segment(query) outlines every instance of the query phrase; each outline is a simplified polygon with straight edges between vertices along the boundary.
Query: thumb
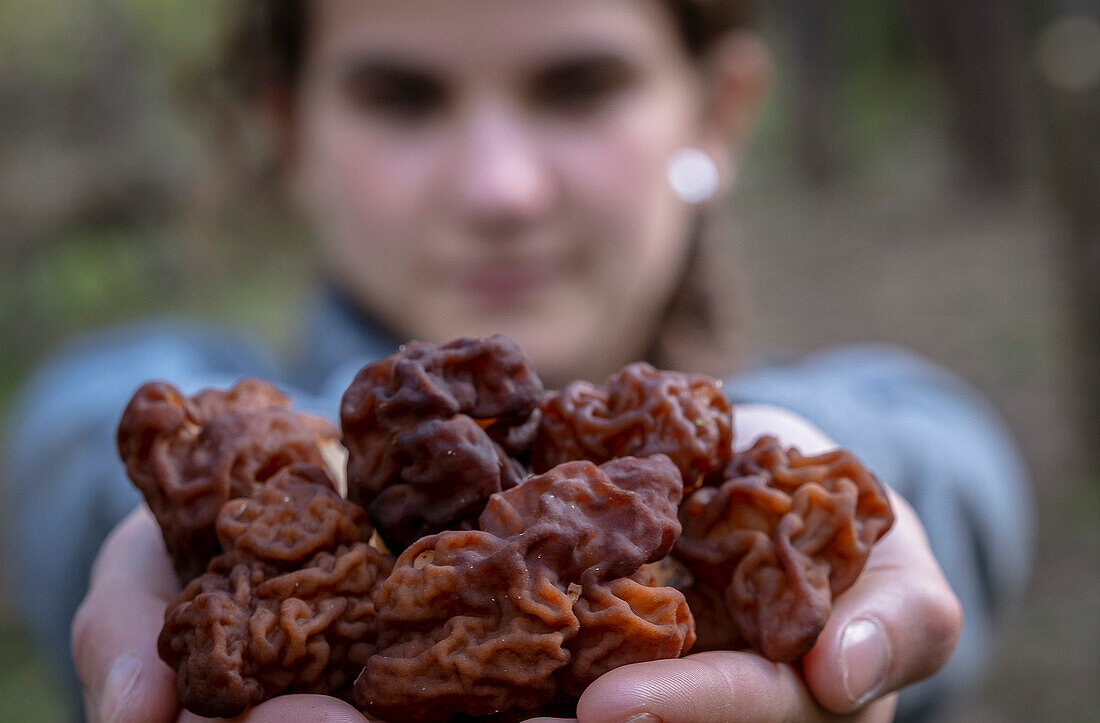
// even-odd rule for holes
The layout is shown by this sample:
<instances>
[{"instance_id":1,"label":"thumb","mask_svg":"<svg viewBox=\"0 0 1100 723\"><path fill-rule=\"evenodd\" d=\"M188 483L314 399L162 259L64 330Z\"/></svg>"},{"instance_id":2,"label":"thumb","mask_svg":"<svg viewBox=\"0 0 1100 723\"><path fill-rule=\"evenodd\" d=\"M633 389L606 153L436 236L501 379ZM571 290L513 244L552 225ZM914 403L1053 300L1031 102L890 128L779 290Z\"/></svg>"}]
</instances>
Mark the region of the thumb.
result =
<instances>
[{"instance_id":1,"label":"thumb","mask_svg":"<svg viewBox=\"0 0 1100 723\"><path fill-rule=\"evenodd\" d=\"M355 708L339 699L322 695L299 694L276 697L267 701L232 719L237 723L309 723L315 721L324 721L328 723L366 723L367 719ZM178 723L194 723L210 720L185 711L180 716Z\"/></svg>"},{"instance_id":2,"label":"thumb","mask_svg":"<svg viewBox=\"0 0 1100 723\"><path fill-rule=\"evenodd\" d=\"M686 658L635 664L613 670L598 679L585 691L578 704L578 719L587 723L621 723L625 721L645 722L712 723L723 721L826 721L844 719L819 708L794 667L773 663L755 654L745 652L723 651L697 654ZM889 697L863 710L858 720L873 721L891 719L894 708L894 697Z\"/></svg>"},{"instance_id":3,"label":"thumb","mask_svg":"<svg viewBox=\"0 0 1100 723\"><path fill-rule=\"evenodd\" d=\"M828 709L840 712L853 710L879 694L895 690L931 675L946 663L959 639L962 623L962 610L931 552L926 537L913 509L899 496L891 491L891 502L897 516L894 528L876 545L859 580L835 600L831 616L814 647L802 662L803 673L816 699Z\"/></svg>"},{"instance_id":4,"label":"thumb","mask_svg":"<svg viewBox=\"0 0 1100 723\"><path fill-rule=\"evenodd\" d=\"M166 606L178 593L179 587L155 522L147 509L142 506L129 515L107 538L96 560L89 591L74 618L71 632L74 663L84 693L87 715L91 721L165 721L174 718L178 707L174 673L158 656L156 645Z\"/></svg>"}]
</instances>

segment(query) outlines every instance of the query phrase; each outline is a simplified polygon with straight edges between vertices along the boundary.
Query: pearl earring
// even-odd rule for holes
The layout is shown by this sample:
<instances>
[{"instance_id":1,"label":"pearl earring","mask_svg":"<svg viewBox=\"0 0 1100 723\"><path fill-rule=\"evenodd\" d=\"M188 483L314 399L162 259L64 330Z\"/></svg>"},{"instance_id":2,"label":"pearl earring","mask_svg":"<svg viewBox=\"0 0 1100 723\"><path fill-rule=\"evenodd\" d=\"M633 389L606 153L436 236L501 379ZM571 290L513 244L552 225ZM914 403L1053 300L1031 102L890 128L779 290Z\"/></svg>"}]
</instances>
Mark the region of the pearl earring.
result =
<instances>
[{"instance_id":1,"label":"pearl earring","mask_svg":"<svg viewBox=\"0 0 1100 723\"><path fill-rule=\"evenodd\" d=\"M719 186L719 172L716 164L709 154L697 148L687 147L674 152L668 161L667 174L668 183L675 194L683 201L689 204L701 204L713 198Z\"/></svg>"}]
</instances>

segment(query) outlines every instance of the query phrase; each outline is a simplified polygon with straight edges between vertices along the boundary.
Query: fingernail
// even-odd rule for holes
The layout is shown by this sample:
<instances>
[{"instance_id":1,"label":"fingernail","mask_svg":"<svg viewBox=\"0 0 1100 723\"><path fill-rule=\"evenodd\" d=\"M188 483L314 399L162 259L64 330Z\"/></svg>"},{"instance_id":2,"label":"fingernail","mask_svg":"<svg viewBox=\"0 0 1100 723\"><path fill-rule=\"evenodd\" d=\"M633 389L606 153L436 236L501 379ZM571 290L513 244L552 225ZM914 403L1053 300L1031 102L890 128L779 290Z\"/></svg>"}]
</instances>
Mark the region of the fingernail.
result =
<instances>
[{"instance_id":1,"label":"fingernail","mask_svg":"<svg viewBox=\"0 0 1100 723\"><path fill-rule=\"evenodd\" d=\"M625 721L624 723L663 723L661 718L653 713L646 712L644 713L636 714Z\"/></svg>"},{"instance_id":2,"label":"fingernail","mask_svg":"<svg viewBox=\"0 0 1100 723\"><path fill-rule=\"evenodd\" d=\"M885 682L890 663L891 655L889 643L884 632L878 623L870 619L862 618L850 623L843 632L841 646L841 654L844 686L849 699L855 704L863 703L878 693Z\"/></svg>"},{"instance_id":3,"label":"fingernail","mask_svg":"<svg viewBox=\"0 0 1100 723\"><path fill-rule=\"evenodd\" d=\"M141 673L141 663L136 657L129 655L121 655L111 665L105 680L103 691L99 706L99 719L105 723L111 723L120 719L127 709Z\"/></svg>"}]
</instances>

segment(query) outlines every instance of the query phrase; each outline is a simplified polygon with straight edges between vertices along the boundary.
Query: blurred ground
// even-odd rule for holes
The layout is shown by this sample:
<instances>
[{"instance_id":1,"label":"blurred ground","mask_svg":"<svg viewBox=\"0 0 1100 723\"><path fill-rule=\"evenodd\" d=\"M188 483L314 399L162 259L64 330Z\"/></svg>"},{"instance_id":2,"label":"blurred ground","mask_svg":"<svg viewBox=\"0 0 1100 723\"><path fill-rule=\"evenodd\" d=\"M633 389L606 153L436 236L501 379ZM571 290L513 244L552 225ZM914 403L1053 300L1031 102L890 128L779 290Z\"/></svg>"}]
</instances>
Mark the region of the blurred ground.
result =
<instances>
[{"instance_id":1,"label":"blurred ground","mask_svg":"<svg viewBox=\"0 0 1100 723\"><path fill-rule=\"evenodd\" d=\"M1100 581L1095 562L1100 554L1100 479L1089 473L1073 421L1079 413L1070 381L1065 301L1050 246L1052 220L1036 200L1010 204L945 197L924 197L916 195L871 202L837 193L828 198L790 198L778 208L742 198L737 203L747 234L745 256L752 269L759 343L803 352L841 341L892 341L913 349L961 373L980 388L1003 413L1021 445L1033 475L1038 509L1038 533L1033 577L1024 604L1004 630L988 681L976 700L961 705L948 719L956 723L968 721L1100 720Z\"/></svg>"},{"instance_id":2,"label":"blurred ground","mask_svg":"<svg viewBox=\"0 0 1100 723\"><path fill-rule=\"evenodd\" d=\"M906 346L964 375L989 397L1017 436L1033 475L1039 514L1035 572L1025 603L1008 625L982 694L952 712L949 721L1100 720L1100 574L1100 461L1079 436L1080 392L1074 384L1070 297L1057 251L1064 225L1034 181L1008 193L988 193L959 185L951 145L929 102L930 88L914 74L886 63L843 84L840 99L851 107L833 120L843 131L846 165L836 183L809 191L793 171L788 148L790 89L780 65L780 86L731 204L735 256L751 280L753 343L757 349L797 353L848 341L884 341ZM0 413L35 362L70 334L133 316L170 313L226 321L257 331L281 347L292 337L295 309L313 279L306 246L293 228L252 216L219 220L213 229L191 209L196 195L210 194L194 149L201 147L172 103L175 70L209 41L209 30L179 31L213 5L99 0L64 16L64 3L12 0L0 7L0 107L19 110L0 119L0 334ZM0 604L0 719L62 721L72 717L50 675L39 662L9 611ZM49 48L72 46L86 53L86 61L29 52L44 40ZM65 120L98 117L73 136ZM860 47L849 52L861 63Z\"/></svg>"}]
</instances>

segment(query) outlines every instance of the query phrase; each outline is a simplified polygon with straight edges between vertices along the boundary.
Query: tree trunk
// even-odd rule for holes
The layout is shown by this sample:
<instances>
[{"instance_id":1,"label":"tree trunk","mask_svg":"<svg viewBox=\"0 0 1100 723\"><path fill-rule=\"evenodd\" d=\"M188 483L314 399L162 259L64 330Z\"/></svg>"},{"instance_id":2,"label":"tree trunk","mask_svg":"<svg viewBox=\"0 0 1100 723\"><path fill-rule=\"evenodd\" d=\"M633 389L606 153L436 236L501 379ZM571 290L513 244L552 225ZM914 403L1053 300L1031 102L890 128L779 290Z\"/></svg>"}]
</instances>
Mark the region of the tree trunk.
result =
<instances>
[{"instance_id":1,"label":"tree trunk","mask_svg":"<svg viewBox=\"0 0 1100 723\"><path fill-rule=\"evenodd\" d=\"M1084 448L1091 451L1100 439L1100 149L1100 83L1094 82L1091 88L1069 91L1047 86L1042 94L1048 153L1047 183L1065 218L1061 232L1061 256L1072 305L1073 336L1076 345L1078 374L1083 395L1081 408ZM1100 466L1100 456L1093 452L1091 462Z\"/></svg>"},{"instance_id":2,"label":"tree trunk","mask_svg":"<svg viewBox=\"0 0 1100 723\"><path fill-rule=\"evenodd\" d=\"M790 31L795 54L795 149L799 176L811 185L823 187L834 179L837 164L833 130L834 57L830 50L831 13L836 11L823 0L787 0L784 20Z\"/></svg>"},{"instance_id":3,"label":"tree trunk","mask_svg":"<svg viewBox=\"0 0 1100 723\"><path fill-rule=\"evenodd\" d=\"M1023 33L1014 3L1010 0L903 0L917 45L938 73L950 107L950 133L961 155L960 181L977 190L1003 191L1015 187L1025 176L1024 130L1022 122L1027 95L1027 74L1024 68Z\"/></svg>"}]
</instances>

